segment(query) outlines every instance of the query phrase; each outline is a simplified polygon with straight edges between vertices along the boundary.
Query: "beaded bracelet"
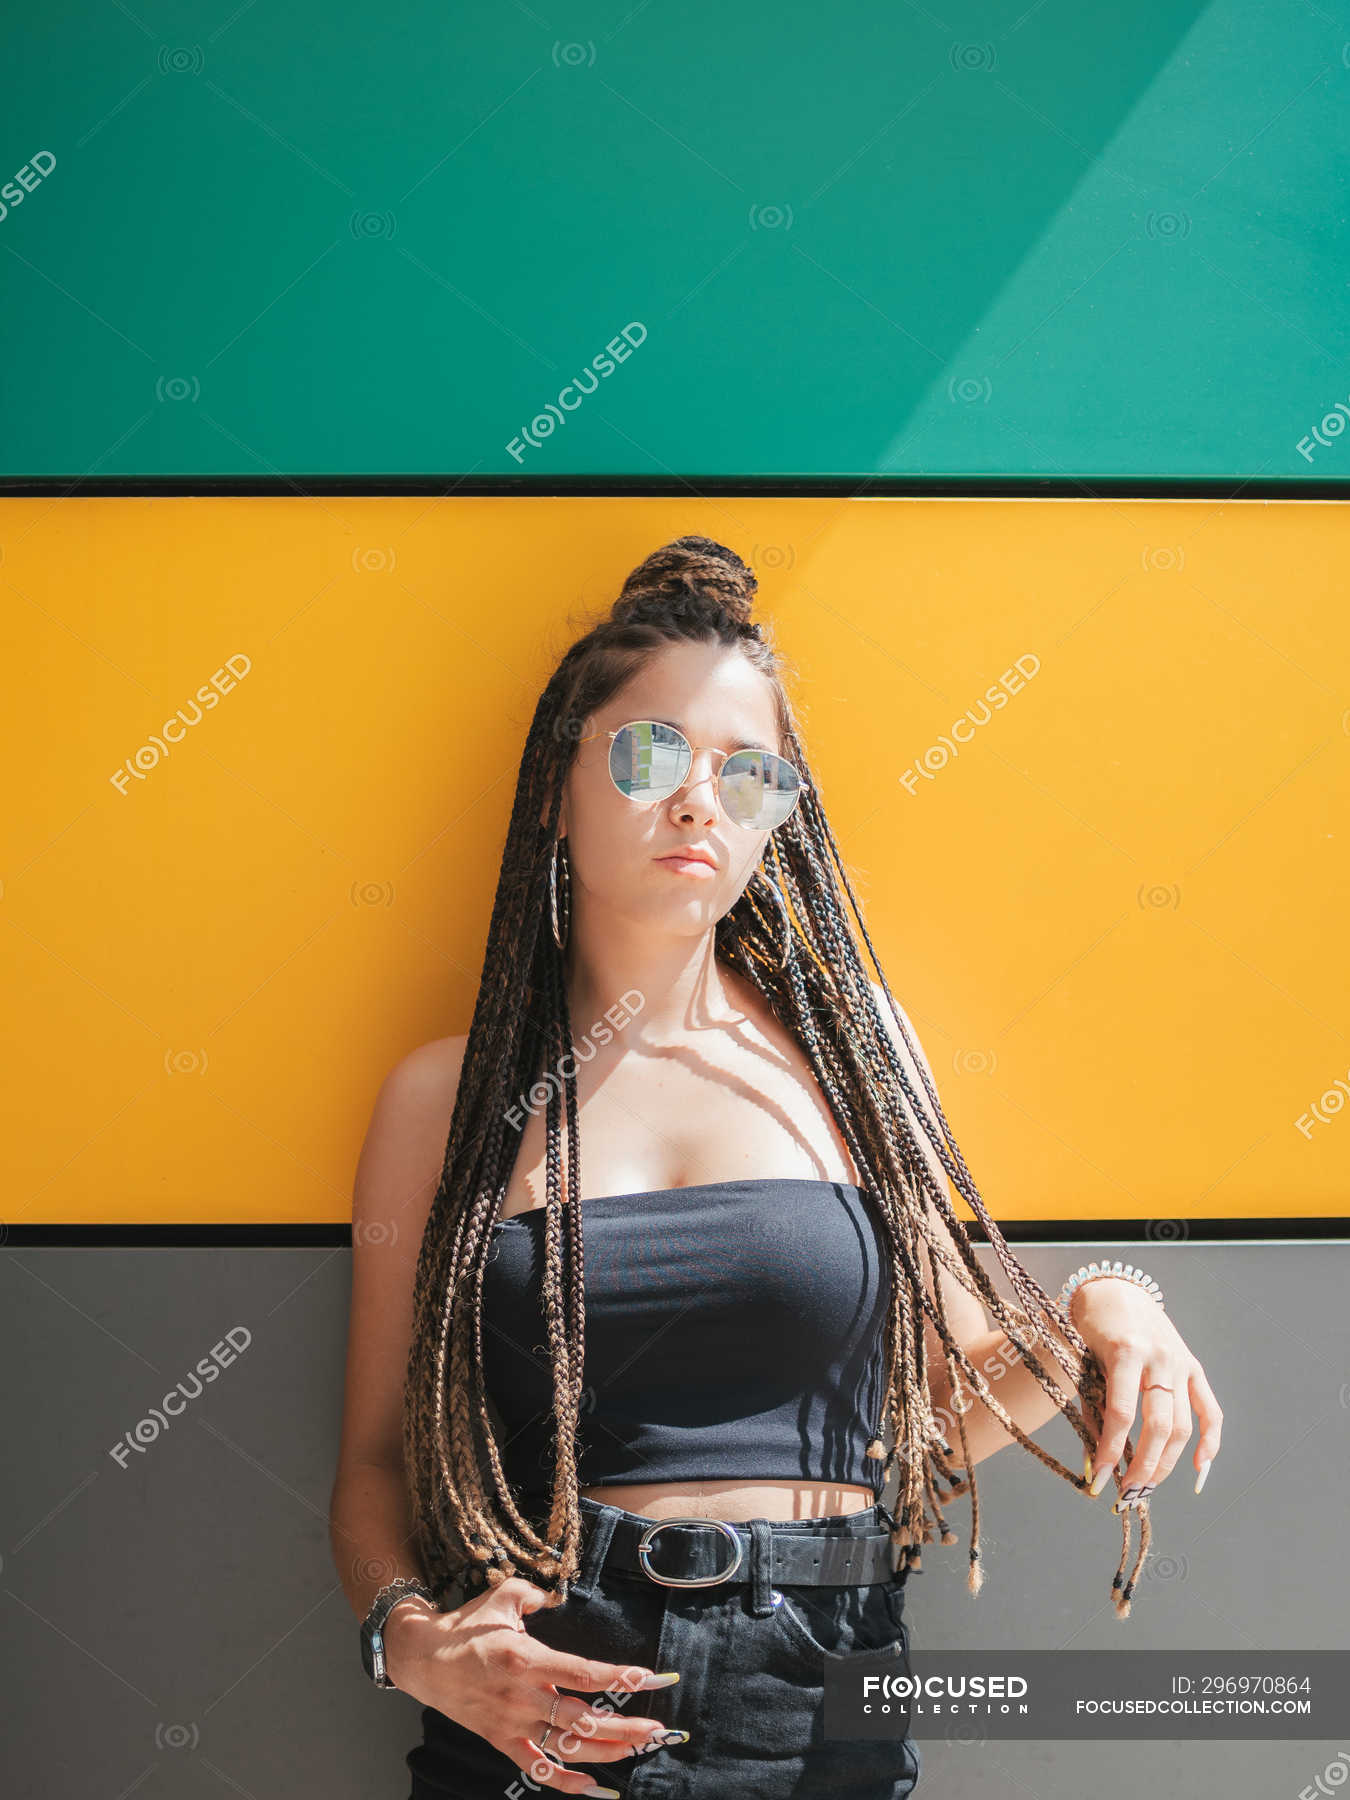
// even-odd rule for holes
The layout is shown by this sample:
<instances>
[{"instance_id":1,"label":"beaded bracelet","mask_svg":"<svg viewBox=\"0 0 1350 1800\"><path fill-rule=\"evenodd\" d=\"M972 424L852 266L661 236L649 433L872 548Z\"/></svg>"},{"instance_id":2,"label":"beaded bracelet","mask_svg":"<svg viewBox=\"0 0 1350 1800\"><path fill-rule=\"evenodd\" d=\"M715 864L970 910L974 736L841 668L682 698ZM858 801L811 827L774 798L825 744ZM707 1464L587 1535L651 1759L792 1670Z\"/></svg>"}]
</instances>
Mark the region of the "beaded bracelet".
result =
<instances>
[{"instance_id":1,"label":"beaded bracelet","mask_svg":"<svg viewBox=\"0 0 1350 1800\"><path fill-rule=\"evenodd\" d=\"M1162 1290L1155 1281L1140 1269L1118 1261L1112 1262L1092 1262L1079 1268L1063 1283L1058 1298L1058 1304L1063 1316L1072 1322L1071 1303L1073 1293L1086 1282L1108 1276L1118 1277L1135 1282L1162 1307L1163 1301Z\"/></svg>"}]
</instances>

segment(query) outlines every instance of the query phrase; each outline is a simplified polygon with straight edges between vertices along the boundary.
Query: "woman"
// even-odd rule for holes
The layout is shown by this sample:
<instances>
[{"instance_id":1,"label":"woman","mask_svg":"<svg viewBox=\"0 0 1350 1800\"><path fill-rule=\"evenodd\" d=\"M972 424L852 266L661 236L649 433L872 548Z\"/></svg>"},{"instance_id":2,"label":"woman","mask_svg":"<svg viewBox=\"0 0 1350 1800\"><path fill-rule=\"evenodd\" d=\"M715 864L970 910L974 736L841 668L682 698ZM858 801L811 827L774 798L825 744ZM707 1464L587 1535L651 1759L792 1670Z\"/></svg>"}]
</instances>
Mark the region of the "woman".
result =
<instances>
[{"instance_id":1,"label":"woman","mask_svg":"<svg viewBox=\"0 0 1350 1800\"><path fill-rule=\"evenodd\" d=\"M333 1544L372 1677L421 1701L425 1741L408 1755L415 1800L536 1793L897 1799L914 1791L922 1761L913 1740L823 1738L824 1668L906 1651L905 1588L926 1541L955 1542L941 1506L971 1493L970 1589L981 1586L975 1463L1015 1439L1084 1494L1098 1495L1118 1464L1123 1545L1111 1592L1123 1617L1149 1539L1148 1496L1179 1460L1199 1414L1199 1481L1219 1446L1221 1412L1200 1368L1139 1271L1081 1270L1055 1303L1011 1254L960 1158L908 1018L864 968L844 900L875 955L810 773L772 648L749 617L756 579L734 553L703 537L681 537L632 571L610 615L569 650L540 697L522 759L471 1031L408 1056L383 1084L358 1171L353 1227L354 1279L342 1454L333 1496ZM988 1279L954 1210L949 1179L974 1209L1013 1291L1011 1301ZM1028 1437L1062 1410L1087 1450L1081 1479ZM900 1474L895 1514L879 1500L892 1467ZM1131 1517L1142 1533L1127 1579Z\"/></svg>"}]
</instances>

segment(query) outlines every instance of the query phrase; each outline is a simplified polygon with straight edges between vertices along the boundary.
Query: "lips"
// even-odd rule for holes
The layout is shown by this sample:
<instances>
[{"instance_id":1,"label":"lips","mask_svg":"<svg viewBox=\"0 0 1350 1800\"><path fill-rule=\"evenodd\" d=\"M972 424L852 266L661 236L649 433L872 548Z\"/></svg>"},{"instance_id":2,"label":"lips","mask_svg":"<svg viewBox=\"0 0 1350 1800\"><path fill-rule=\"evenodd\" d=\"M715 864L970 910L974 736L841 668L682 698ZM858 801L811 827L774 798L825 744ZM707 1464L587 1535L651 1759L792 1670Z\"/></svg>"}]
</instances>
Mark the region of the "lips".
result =
<instances>
[{"instance_id":1,"label":"lips","mask_svg":"<svg viewBox=\"0 0 1350 1800\"><path fill-rule=\"evenodd\" d=\"M717 866L714 858L708 851L695 847L683 847L660 855L655 859L660 861L695 862L703 864L714 870Z\"/></svg>"}]
</instances>

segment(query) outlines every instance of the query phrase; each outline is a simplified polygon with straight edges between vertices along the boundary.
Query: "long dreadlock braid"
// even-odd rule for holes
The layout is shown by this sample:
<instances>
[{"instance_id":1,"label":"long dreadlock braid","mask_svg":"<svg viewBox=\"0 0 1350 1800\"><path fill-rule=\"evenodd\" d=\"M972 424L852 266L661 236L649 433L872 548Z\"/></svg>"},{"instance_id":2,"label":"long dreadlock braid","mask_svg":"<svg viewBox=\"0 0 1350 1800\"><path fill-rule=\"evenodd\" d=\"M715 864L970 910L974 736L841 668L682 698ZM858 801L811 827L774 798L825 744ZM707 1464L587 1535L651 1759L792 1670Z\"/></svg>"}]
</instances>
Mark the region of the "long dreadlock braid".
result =
<instances>
[{"instance_id":1,"label":"long dreadlock braid","mask_svg":"<svg viewBox=\"0 0 1350 1800\"><path fill-rule=\"evenodd\" d=\"M656 551L631 572L609 614L569 648L539 698L524 747L443 1166L418 1258L404 1410L404 1447L420 1553L438 1599L458 1578L480 1588L519 1574L536 1579L559 1604L578 1571L582 1529L576 1464L585 1339L583 1210L581 1196L579 1117L563 959L548 927L550 875L565 780L587 721L666 643L688 641L735 646L771 681L783 754L808 777L799 805L765 845L776 879L760 868L713 931L716 957L754 985L803 1050L881 1219L891 1253L892 1296L885 1329L886 1397L866 1453L901 1471L892 1535L908 1567L919 1568L924 1542L955 1543L942 1504L971 1494L970 1591L980 1592L979 1503L963 1417L978 1396L1002 1426L1048 1468L1086 1493L1088 1485L1019 1429L950 1330L938 1265L980 1300L1089 1450L1103 1426L1105 1372L1073 1325L1012 1253L970 1176L916 1044L889 989L809 768L782 680L783 660L749 616L758 581L734 552L702 536L684 536ZM554 1474L547 1528L523 1514L507 1477L484 1379L482 1296L485 1265L521 1139L509 1119L515 1099L545 1089L546 1185L542 1302L554 1383ZM974 1211L1013 1289L1013 1306L994 1287L910 1123L920 1124L950 1181ZM929 1392L925 1317L941 1342L961 1454L948 1442ZM846 898L932 1112L917 1095L880 1011L843 903ZM1152 1533L1145 1501L1137 1556L1127 1581L1131 1510L1121 1512L1123 1543L1111 1598L1124 1618ZM1065 1398L1034 1353L1046 1343L1083 1402ZM931 1204L959 1252L956 1260L932 1223ZM567 1174L561 1167L566 1107Z\"/></svg>"}]
</instances>

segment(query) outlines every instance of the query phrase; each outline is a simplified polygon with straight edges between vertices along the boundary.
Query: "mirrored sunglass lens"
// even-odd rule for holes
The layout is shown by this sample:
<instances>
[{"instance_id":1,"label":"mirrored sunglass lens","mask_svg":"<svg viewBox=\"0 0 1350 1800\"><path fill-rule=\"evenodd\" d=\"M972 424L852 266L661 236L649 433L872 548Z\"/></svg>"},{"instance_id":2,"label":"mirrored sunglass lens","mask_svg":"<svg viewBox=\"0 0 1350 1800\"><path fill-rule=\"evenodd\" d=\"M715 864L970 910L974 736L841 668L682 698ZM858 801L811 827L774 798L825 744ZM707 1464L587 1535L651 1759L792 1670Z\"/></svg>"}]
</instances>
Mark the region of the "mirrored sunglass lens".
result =
<instances>
[{"instance_id":1,"label":"mirrored sunglass lens","mask_svg":"<svg viewBox=\"0 0 1350 1800\"><path fill-rule=\"evenodd\" d=\"M722 803L729 817L741 825L759 829L774 829L790 815L800 795L800 776L791 764L771 753L747 749L729 756L723 764L720 781Z\"/></svg>"},{"instance_id":2,"label":"mirrored sunglass lens","mask_svg":"<svg viewBox=\"0 0 1350 1800\"><path fill-rule=\"evenodd\" d=\"M657 722L638 721L621 728L612 741L609 762L612 778L621 792L632 799L659 799L675 793L684 782L691 762L691 749L681 733Z\"/></svg>"}]
</instances>

